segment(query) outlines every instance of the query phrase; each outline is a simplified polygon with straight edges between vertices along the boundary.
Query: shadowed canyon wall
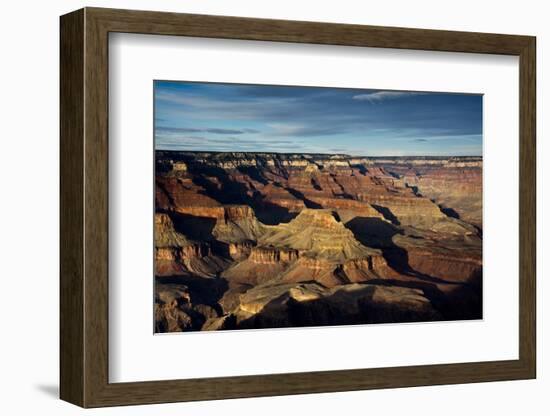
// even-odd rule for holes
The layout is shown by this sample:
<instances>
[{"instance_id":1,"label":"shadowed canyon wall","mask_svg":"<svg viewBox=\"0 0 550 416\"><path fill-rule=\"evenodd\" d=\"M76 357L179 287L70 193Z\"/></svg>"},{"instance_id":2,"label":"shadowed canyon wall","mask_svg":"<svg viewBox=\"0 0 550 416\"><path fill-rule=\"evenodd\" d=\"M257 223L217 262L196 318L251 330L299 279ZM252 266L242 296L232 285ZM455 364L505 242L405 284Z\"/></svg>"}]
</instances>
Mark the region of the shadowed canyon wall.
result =
<instances>
[{"instance_id":1,"label":"shadowed canyon wall","mask_svg":"<svg viewBox=\"0 0 550 416\"><path fill-rule=\"evenodd\" d=\"M361 158L342 155L249 153L216 153L156 151L155 228L155 315L157 332L354 324L462 319L479 319L482 315L482 160L478 157Z\"/></svg>"}]
</instances>

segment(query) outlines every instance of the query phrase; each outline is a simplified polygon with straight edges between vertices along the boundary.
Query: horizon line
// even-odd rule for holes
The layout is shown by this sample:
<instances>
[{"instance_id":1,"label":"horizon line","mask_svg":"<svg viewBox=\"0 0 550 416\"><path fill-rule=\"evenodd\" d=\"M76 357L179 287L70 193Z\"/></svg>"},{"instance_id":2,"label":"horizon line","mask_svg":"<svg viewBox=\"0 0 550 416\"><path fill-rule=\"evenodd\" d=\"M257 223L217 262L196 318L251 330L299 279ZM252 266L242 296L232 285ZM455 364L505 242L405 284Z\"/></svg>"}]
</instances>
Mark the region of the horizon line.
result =
<instances>
[{"instance_id":1,"label":"horizon line","mask_svg":"<svg viewBox=\"0 0 550 416\"><path fill-rule=\"evenodd\" d=\"M200 150L186 150L164 149L158 149L154 148L155 152L161 151L162 152L196 153L226 154L234 154L238 153L251 154L270 154L293 155L315 155L338 156L342 156L366 158L400 157L430 157L435 158L458 157L464 158L468 157L473 158L482 158L484 155L466 155L462 154L452 155L432 155L428 154L416 155L363 155L356 155L345 153L334 153L312 152L288 152L266 151L222 151Z\"/></svg>"}]
</instances>

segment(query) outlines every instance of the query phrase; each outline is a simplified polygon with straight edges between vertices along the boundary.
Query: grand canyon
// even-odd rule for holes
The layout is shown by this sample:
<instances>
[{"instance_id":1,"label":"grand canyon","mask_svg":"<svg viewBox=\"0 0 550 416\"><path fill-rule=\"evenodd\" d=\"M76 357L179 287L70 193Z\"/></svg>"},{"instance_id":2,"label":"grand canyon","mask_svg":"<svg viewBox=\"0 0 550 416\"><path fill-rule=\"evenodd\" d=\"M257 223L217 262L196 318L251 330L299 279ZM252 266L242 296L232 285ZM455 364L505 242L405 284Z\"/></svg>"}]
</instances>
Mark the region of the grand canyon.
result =
<instances>
[{"instance_id":1,"label":"grand canyon","mask_svg":"<svg viewBox=\"0 0 550 416\"><path fill-rule=\"evenodd\" d=\"M482 158L477 156L449 157L362 157L338 154L173 151L156 149L155 204L155 284L154 315L156 333L173 332L460 320L482 319Z\"/></svg>"}]
</instances>

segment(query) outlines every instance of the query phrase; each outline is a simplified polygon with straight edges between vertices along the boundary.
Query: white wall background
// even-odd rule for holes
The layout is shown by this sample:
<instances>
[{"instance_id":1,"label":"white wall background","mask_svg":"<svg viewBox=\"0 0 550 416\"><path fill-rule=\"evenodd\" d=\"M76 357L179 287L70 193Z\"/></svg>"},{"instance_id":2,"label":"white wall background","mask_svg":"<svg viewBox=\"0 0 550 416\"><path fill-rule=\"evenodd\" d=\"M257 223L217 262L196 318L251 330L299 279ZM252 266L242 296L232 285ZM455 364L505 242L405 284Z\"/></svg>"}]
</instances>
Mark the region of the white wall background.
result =
<instances>
[{"instance_id":1,"label":"white wall background","mask_svg":"<svg viewBox=\"0 0 550 416\"><path fill-rule=\"evenodd\" d=\"M29 414L33 411L47 414L64 415L78 414L82 409L57 400L58 386L58 117L59 58L58 16L84 6L96 6L303 20L536 35L538 39L538 224L538 274L539 360L537 380L330 394L324 394L91 410L88 414L118 415L219 414L250 414L277 415L304 412L320 414L381 412L385 414L434 415L497 414L505 416L518 414L541 415L548 414L550 403L547 396L550 385L550 362L544 355L549 333L542 331L548 309L543 303L550 300L549 286L545 281L549 263L543 256L543 249L550 240L550 226L541 213L549 208L548 192L542 193L550 171L542 165L550 160L550 146L544 140L543 122L546 102L550 101L550 85L545 73L550 72L550 28L544 2L533 0L514 1L478 1L464 0L458 3L424 0L408 1L362 2L349 0L329 1L282 0L274 1L234 0L224 2L213 0L160 0L82 1L54 0L47 2L22 1L4 3L0 19L2 61L0 67L1 126L0 179L2 198L0 205L1 282L0 314L2 337L0 344L0 408L3 414Z\"/></svg>"}]
</instances>

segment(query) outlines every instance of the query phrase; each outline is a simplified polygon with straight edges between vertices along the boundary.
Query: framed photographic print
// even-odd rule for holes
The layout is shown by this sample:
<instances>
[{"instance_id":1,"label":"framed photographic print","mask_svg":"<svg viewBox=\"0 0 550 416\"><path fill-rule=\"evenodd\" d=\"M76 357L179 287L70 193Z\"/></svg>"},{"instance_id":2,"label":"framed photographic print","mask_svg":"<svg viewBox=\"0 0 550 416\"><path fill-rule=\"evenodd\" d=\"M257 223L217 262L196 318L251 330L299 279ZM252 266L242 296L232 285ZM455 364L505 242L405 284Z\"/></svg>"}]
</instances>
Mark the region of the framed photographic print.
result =
<instances>
[{"instance_id":1,"label":"framed photographic print","mask_svg":"<svg viewBox=\"0 0 550 416\"><path fill-rule=\"evenodd\" d=\"M535 378L536 372L535 295L535 47L534 37L90 8L61 16L61 398L84 407L92 407Z\"/></svg>"}]
</instances>

